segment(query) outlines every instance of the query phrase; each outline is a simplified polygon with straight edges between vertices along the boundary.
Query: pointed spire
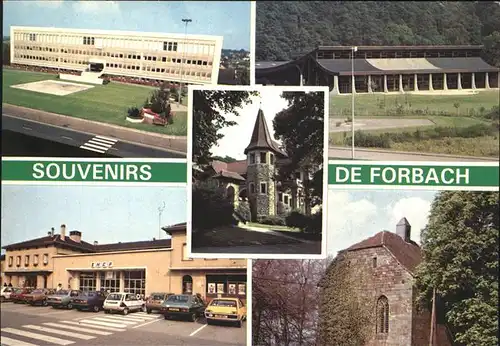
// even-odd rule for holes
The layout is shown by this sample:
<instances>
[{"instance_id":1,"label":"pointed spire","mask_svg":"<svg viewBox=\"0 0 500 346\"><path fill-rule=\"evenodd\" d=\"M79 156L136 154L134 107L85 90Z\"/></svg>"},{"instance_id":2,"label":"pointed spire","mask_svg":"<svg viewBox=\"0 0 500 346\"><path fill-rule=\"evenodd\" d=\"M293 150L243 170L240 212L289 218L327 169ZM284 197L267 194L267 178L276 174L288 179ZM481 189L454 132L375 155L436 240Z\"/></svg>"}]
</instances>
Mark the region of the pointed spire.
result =
<instances>
[{"instance_id":1,"label":"pointed spire","mask_svg":"<svg viewBox=\"0 0 500 346\"><path fill-rule=\"evenodd\" d=\"M249 150L260 149L269 150L284 156L285 154L278 146L274 141L271 136L265 119L264 114L261 108L259 108L251 139L249 145L245 148L244 154L247 154Z\"/></svg>"}]
</instances>

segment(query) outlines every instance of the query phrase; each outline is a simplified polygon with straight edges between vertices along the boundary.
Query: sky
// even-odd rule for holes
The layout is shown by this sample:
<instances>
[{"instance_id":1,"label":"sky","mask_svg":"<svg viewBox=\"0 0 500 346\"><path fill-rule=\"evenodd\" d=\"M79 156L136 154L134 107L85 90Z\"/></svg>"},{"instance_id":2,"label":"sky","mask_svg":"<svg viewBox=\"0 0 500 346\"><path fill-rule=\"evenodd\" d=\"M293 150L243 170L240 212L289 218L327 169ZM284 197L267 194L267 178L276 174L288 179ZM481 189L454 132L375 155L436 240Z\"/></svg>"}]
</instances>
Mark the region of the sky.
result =
<instances>
[{"instance_id":1,"label":"sky","mask_svg":"<svg viewBox=\"0 0 500 346\"><path fill-rule=\"evenodd\" d=\"M277 88L267 88L265 93L260 93L260 96L254 96L250 98L252 102L237 109L239 116L229 113L222 113L227 120L237 121L237 125L224 128L218 132L225 136L218 141L217 145L211 148L211 151L214 156L219 156L223 157L228 156L240 160L246 159L244 152L250 141L260 105L262 109L271 135L273 137L273 127L272 122L278 112L288 107L288 101L280 97L283 90ZM275 139L276 142L280 142Z\"/></svg>"},{"instance_id":2,"label":"sky","mask_svg":"<svg viewBox=\"0 0 500 346\"><path fill-rule=\"evenodd\" d=\"M411 239L420 245L420 231L426 226L432 202L438 191L400 190L366 190L362 191L348 190L334 190L330 189L328 193L328 219L327 242L327 254L335 256L337 252L374 235L379 232L385 230L395 232L397 222L405 216L411 225Z\"/></svg>"},{"instance_id":3,"label":"sky","mask_svg":"<svg viewBox=\"0 0 500 346\"><path fill-rule=\"evenodd\" d=\"M3 2L3 28L4 36L9 35L10 25L71 28L153 32L176 33L184 34L185 28L182 18L189 18L193 20L188 26L188 34L213 35L223 36L223 49L250 49L250 1L244 1L110 1L106 0L94 1L54 0L32 1L10 0Z\"/></svg>"},{"instance_id":4,"label":"sky","mask_svg":"<svg viewBox=\"0 0 500 346\"><path fill-rule=\"evenodd\" d=\"M52 185L47 186L19 185L2 185L1 246L46 236L52 226L58 234L62 223L66 225L66 235L75 230L82 232L82 240L92 243L97 240L100 244L121 242L151 240L160 236L162 240L168 238L164 231L159 232L159 207L165 206L161 219L161 227L186 222L186 188L182 187L114 186Z\"/></svg>"}]
</instances>

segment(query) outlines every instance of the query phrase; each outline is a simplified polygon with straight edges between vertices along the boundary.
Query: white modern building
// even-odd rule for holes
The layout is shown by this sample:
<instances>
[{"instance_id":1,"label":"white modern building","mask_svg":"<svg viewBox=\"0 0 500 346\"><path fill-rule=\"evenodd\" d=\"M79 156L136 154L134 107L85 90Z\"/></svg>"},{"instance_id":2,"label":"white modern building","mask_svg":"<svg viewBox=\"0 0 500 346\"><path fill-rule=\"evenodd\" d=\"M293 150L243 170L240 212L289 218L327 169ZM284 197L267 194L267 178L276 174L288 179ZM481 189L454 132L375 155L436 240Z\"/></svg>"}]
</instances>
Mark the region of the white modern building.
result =
<instances>
[{"instance_id":1,"label":"white modern building","mask_svg":"<svg viewBox=\"0 0 500 346\"><path fill-rule=\"evenodd\" d=\"M223 39L221 36L171 34L102 30L71 29L47 27L31 27L11 26L10 31L11 44L10 56L12 64L28 65L65 70L74 70L89 73L113 75L160 80L176 83L199 84L217 84Z\"/></svg>"}]
</instances>

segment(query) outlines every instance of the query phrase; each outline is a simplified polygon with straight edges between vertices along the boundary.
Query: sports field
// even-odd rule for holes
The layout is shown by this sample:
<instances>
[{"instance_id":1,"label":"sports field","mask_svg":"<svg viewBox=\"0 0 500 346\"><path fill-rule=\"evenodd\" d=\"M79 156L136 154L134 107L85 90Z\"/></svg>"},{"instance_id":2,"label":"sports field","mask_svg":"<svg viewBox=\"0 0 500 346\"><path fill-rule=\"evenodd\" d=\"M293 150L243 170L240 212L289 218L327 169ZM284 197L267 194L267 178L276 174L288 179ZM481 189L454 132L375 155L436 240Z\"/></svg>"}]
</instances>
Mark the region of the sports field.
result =
<instances>
[{"instance_id":1,"label":"sports field","mask_svg":"<svg viewBox=\"0 0 500 346\"><path fill-rule=\"evenodd\" d=\"M363 135L357 140L358 146L406 151L487 157L498 157L499 153L498 134L498 109L495 116L491 116L493 107L498 107L499 101L498 89L466 95L385 95L365 94L355 95L355 131L361 131ZM352 100L350 96L343 95L330 97L329 141L330 145L343 146L350 142L351 108Z\"/></svg>"},{"instance_id":2,"label":"sports field","mask_svg":"<svg viewBox=\"0 0 500 346\"><path fill-rule=\"evenodd\" d=\"M354 99L355 101L355 115L362 116L381 116L444 115L473 116L499 105L499 91L497 90L481 91L476 94L458 95L426 95L404 94L356 94ZM351 114L351 107L352 99L350 95L330 96L330 102L329 113L330 117L349 117Z\"/></svg>"},{"instance_id":3,"label":"sports field","mask_svg":"<svg viewBox=\"0 0 500 346\"><path fill-rule=\"evenodd\" d=\"M187 135L187 112L174 109L174 123L165 127L145 124L136 124L126 121L127 109L134 106L140 108L149 96L153 88L145 86L139 86L112 82L107 85L97 85L89 89L63 96L40 93L11 87L20 84L48 80L56 80L58 75L42 73L21 71L7 68L3 68L2 94L4 103L15 105L96 121L158 133L183 136Z\"/></svg>"}]
</instances>

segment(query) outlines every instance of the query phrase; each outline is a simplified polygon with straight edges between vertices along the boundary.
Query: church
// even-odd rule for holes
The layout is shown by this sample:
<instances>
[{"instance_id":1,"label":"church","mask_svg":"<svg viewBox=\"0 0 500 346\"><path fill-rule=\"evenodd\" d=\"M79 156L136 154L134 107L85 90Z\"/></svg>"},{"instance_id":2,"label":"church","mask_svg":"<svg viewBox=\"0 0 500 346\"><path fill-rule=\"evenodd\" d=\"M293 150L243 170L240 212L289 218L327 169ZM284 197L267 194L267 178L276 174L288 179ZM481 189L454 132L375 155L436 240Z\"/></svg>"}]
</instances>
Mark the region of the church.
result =
<instances>
[{"instance_id":1,"label":"church","mask_svg":"<svg viewBox=\"0 0 500 346\"><path fill-rule=\"evenodd\" d=\"M205 172L220 188L225 190L228 197L233 203L236 210L240 204L248 204L252 221L258 221L268 217L283 216L293 210L304 212L305 207L303 189L304 172L295 172L292 176L285 180L279 178L278 173L280 166L286 164L289 159L287 154L273 138L267 125L263 110L259 109L250 141L244 150L247 159L231 162L224 162L217 160L212 161Z\"/></svg>"},{"instance_id":2,"label":"church","mask_svg":"<svg viewBox=\"0 0 500 346\"><path fill-rule=\"evenodd\" d=\"M417 290L414 285L416 268L422 260L421 247L411 239L411 226L406 218L402 218L396 226L396 232L382 231L339 252L337 256L327 270L319 285L320 289L321 305L334 304L337 297L335 291L332 297L329 288L340 278L332 274L336 261L346 261L349 280L348 294L360 302L364 302L366 310L363 314L368 320L366 327L367 341L365 345L375 346L390 345L396 346L403 345L413 346L428 345L452 346L452 337L446 325L435 322L431 325L431 312L417 306L416 301ZM339 327L338 325L332 326L327 313L320 311L319 319L324 331L319 332L324 334L329 327ZM433 330L433 343L430 343L431 329Z\"/></svg>"}]
</instances>

